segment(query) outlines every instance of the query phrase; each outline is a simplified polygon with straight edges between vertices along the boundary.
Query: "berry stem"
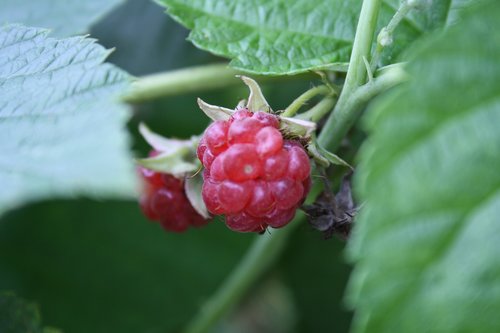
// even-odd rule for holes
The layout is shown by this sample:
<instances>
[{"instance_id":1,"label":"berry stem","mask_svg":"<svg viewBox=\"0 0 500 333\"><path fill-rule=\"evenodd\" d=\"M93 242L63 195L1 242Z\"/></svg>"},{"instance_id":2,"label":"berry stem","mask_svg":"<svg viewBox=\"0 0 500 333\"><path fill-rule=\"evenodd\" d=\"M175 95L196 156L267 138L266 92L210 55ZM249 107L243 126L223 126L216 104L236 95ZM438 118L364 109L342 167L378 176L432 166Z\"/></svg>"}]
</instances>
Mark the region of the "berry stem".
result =
<instances>
[{"instance_id":1,"label":"berry stem","mask_svg":"<svg viewBox=\"0 0 500 333\"><path fill-rule=\"evenodd\" d=\"M258 236L240 263L218 290L202 307L197 315L191 322L184 333L201 333L208 332L226 312L236 305L246 292L255 282L276 260L280 255L284 249L288 238L301 222L302 218L297 218L285 228L281 229L273 229L268 233Z\"/></svg>"},{"instance_id":2,"label":"berry stem","mask_svg":"<svg viewBox=\"0 0 500 333\"><path fill-rule=\"evenodd\" d=\"M330 95L335 94L331 87L329 87L326 85L321 85L312 88L308 90L295 99L284 111L280 116L287 117L293 117L304 104L311 99L316 96L320 94L325 95Z\"/></svg>"},{"instance_id":3,"label":"berry stem","mask_svg":"<svg viewBox=\"0 0 500 333\"><path fill-rule=\"evenodd\" d=\"M376 27L377 19L381 0L364 0L362 6L355 37L349 65L344 86L337 103L333 111L330 115L321 133L318 138L320 144L329 150L335 151L343 138L356 119L358 114L346 107L349 103L355 90L366 82L367 74L363 58L369 59L371 48Z\"/></svg>"},{"instance_id":4,"label":"berry stem","mask_svg":"<svg viewBox=\"0 0 500 333\"><path fill-rule=\"evenodd\" d=\"M337 99L338 98L330 96L323 99L312 108L305 112L298 115L297 118L307 120L314 122L318 122L322 117L332 110L334 106Z\"/></svg>"}]
</instances>

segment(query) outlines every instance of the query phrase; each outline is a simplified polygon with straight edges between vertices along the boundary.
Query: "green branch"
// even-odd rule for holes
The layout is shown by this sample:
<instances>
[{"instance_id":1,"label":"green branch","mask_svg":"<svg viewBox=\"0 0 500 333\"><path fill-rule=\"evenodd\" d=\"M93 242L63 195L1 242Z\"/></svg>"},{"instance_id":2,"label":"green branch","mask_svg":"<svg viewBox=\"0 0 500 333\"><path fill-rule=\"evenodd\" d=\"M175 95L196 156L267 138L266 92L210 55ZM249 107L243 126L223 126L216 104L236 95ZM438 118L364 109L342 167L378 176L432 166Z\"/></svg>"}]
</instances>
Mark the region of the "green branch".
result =
<instances>
[{"instance_id":1,"label":"green branch","mask_svg":"<svg viewBox=\"0 0 500 333\"><path fill-rule=\"evenodd\" d=\"M275 262L282 252L285 246L287 239L293 231L301 222L302 218L297 218L283 229L271 229L268 233L258 236L240 263L219 289L203 306L198 314L191 322L184 333L201 333L208 332L228 310L230 310L244 296L246 292L265 271Z\"/></svg>"},{"instance_id":2,"label":"green branch","mask_svg":"<svg viewBox=\"0 0 500 333\"><path fill-rule=\"evenodd\" d=\"M360 115L361 112L369 101L381 93L405 81L408 77L402 68L398 67L395 67L390 70L388 70L382 75L370 81L364 85L354 90L344 107L350 117L342 123L340 121L333 124L332 131L337 132L342 132L342 128L339 126L344 126L350 128L354 122Z\"/></svg>"},{"instance_id":3,"label":"green branch","mask_svg":"<svg viewBox=\"0 0 500 333\"><path fill-rule=\"evenodd\" d=\"M298 115L296 118L305 120L309 120L313 122L318 122L324 116L331 111L334 106L336 101L336 97L328 96L316 104L314 107L307 111Z\"/></svg>"},{"instance_id":4,"label":"green branch","mask_svg":"<svg viewBox=\"0 0 500 333\"><path fill-rule=\"evenodd\" d=\"M326 95L333 94L334 92L331 88L325 85L321 85L312 88L303 93L290 104L280 116L287 117L293 117L304 104L311 99L316 96L321 94Z\"/></svg>"},{"instance_id":5,"label":"green branch","mask_svg":"<svg viewBox=\"0 0 500 333\"><path fill-rule=\"evenodd\" d=\"M213 64L186 68L154 74L138 78L132 84L130 91L123 96L123 101L131 103L138 103L162 97L177 95L185 93L214 90L234 86L241 84L241 80L235 76L244 74L244 73L233 69L224 63ZM253 78L260 82L264 82L286 80L299 80L315 78L314 74L308 73L290 76L260 76L252 75Z\"/></svg>"},{"instance_id":6,"label":"green branch","mask_svg":"<svg viewBox=\"0 0 500 333\"><path fill-rule=\"evenodd\" d=\"M345 108L354 91L366 82L367 71L364 62L364 58L369 59L371 48L376 27L377 19L381 0L364 0L362 6L355 37L346 80L338 101L333 111L330 115L321 133L318 138L320 144L327 149L334 152L349 129L356 119L356 114Z\"/></svg>"},{"instance_id":7,"label":"green branch","mask_svg":"<svg viewBox=\"0 0 500 333\"><path fill-rule=\"evenodd\" d=\"M220 88L237 84L240 82L235 76L240 73L230 68L225 64L213 64L204 66L190 67L146 76L139 78L133 83L130 92L123 97L125 101L131 103L136 103L160 97L175 95L203 90L208 90Z\"/></svg>"}]
</instances>

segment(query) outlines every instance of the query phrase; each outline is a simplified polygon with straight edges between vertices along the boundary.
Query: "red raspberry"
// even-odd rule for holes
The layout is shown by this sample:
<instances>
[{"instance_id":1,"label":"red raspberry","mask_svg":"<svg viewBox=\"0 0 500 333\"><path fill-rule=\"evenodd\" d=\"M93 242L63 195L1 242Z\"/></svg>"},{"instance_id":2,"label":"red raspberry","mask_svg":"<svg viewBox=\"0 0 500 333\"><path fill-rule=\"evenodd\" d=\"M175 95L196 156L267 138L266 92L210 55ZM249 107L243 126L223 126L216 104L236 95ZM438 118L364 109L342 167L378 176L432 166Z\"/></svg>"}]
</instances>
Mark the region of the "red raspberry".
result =
<instances>
[{"instance_id":1,"label":"red raspberry","mask_svg":"<svg viewBox=\"0 0 500 333\"><path fill-rule=\"evenodd\" d=\"M157 172L139 166L139 171L144 181L144 190L140 198L140 206L144 214L151 220L158 221L165 230L176 232L180 232L184 231L190 226L196 227L204 225L209 222L196 212L189 201L184 191L184 186L183 181L171 175Z\"/></svg>"},{"instance_id":2,"label":"red raspberry","mask_svg":"<svg viewBox=\"0 0 500 333\"><path fill-rule=\"evenodd\" d=\"M216 215L225 214L227 226L235 231L246 232L262 232L269 226L276 228L286 225L293 219L296 210L303 202L311 186L309 158L303 147L295 141L285 140L278 129L279 123L278 117L268 113L260 112L253 113L244 108L238 111L227 121L216 121L208 127L200 141L197 152L198 157L205 167L202 195L209 212Z\"/></svg>"}]
</instances>

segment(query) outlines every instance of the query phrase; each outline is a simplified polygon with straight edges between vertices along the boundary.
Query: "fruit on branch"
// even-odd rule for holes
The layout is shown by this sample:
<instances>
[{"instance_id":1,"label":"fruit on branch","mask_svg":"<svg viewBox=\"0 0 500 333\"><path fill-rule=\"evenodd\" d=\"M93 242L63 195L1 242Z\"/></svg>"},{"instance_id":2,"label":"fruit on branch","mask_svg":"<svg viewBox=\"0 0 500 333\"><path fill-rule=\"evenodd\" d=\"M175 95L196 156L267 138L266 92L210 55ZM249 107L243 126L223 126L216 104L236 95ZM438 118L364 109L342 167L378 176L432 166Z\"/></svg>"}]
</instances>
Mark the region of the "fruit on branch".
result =
<instances>
[{"instance_id":1,"label":"fruit on branch","mask_svg":"<svg viewBox=\"0 0 500 333\"><path fill-rule=\"evenodd\" d=\"M179 232L185 231L189 226L198 227L208 224L208 221L194 209L185 192L184 184L184 180L177 178L170 174L158 172L140 166L138 169L144 183L143 190L139 200L140 206L144 214L151 220L159 222L164 229L168 231Z\"/></svg>"},{"instance_id":2,"label":"fruit on branch","mask_svg":"<svg viewBox=\"0 0 500 333\"><path fill-rule=\"evenodd\" d=\"M279 129L280 121L278 116L265 112L253 112L246 107L235 112L226 120L217 120L208 127L201 139L196 153L204 166L202 195L209 212L215 215L225 214L227 226L233 230L243 232L263 232L268 226L279 228L289 223L293 218L297 209L303 202L311 186L309 156L298 141L284 139Z\"/></svg>"},{"instance_id":3,"label":"fruit on branch","mask_svg":"<svg viewBox=\"0 0 500 333\"><path fill-rule=\"evenodd\" d=\"M139 130L143 137L153 148L148 158L138 159L138 169L144 185L140 200L140 206L145 215L150 219L159 222L165 230L180 232L185 230L190 226L198 227L206 224L211 219L201 198L201 176L195 173L201 167L196 157L196 147L200 138L194 136L187 140L172 139L163 137L153 132L146 125L140 124Z\"/></svg>"}]
</instances>

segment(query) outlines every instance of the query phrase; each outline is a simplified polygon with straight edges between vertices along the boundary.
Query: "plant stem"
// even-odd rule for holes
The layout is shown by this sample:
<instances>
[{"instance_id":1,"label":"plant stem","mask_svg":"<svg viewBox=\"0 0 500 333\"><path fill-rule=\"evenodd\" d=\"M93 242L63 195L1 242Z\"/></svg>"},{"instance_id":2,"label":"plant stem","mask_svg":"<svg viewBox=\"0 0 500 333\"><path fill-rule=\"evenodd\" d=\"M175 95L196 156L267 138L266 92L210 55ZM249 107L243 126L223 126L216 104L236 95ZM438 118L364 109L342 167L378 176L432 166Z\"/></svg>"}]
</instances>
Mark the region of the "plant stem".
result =
<instances>
[{"instance_id":1,"label":"plant stem","mask_svg":"<svg viewBox=\"0 0 500 333\"><path fill-rule=\"evenodd\" d=\"M353 121L358 118L362 110L371 99L383 92L406 80L408 77L402 68L398 67L394 67L393 69L387 71L382 75L370 81L364 85L355 89L345 105L345 109L349 111L350 117ZM349 123L349 127L353 124Z\"/></svg>"},{"instance_id":2,"label":"plant stem","mask_svg":"<svg viewBox=\"0 0 500 333\"><path fill-rule=\"evenodd\" d=\"M371 67L372 71L374 71L379 62L382 51L385 46L392 44L393 40L393 33L396 28L408 13L409 11L417 6L418 1L412 0L402 0L401 4L392 18L386 27L382 28L377 37L377 44L371 63Z\"/></svg>"},{"instance_id":3,"label":"plant stem","mask_svg":"<svg viewBox=\"0 0 500 333\"><path fill-rule=\"evenodd\" d=\"M124 98L125 102L136 103L164 96L168 96L183 93L220 88L238 83L239 81L235 76L238 72L230 68L225 63L221 63L180 69L151 75L145 76L132 83L132 89Z\"/></svg>"},{"instance_id":4,"label":"plant stem","mask_svg":"<svg viewBox=\"0 0 500 333\"><path fill-rule=\"evenodd\" d=\"M198 314L192 321L184 332L187 333L203 333L208 332L219 319L243 297L245 293L262 274L274 263L281 253L285 246L287 239L302 219L297 218L285 228L272 230L269 234L265 234L258 236L240 263L223 284L219 290L203 305Z\"/></svg>"},{"instance_id":5,"label":"plant stem","mask_svg":"<svg viewBox=\"0 0 500 333\"><path fill-rule=\"evenodd\" d=\"M285 110L280 116L287 117L293 117L304 104L312 98L319 94L326 95L332 94L333 92L330 87L325 85L321 85L312 88L308 90L295 99Z\"/></svg>"},{"instance_id":6,"label":"plant stem","mask_svg":"<svg viewBox=\"0 0 500 333\"><path fill-rule=\"evenodd\" d=\"M235 76L245 74L230 68L227 63L220 63L218 64L213 64L186 68L159 73L141 77L132 83L130 91L123 96L124 102L137 103L157 98L193 92L213 90L240 84L242 80ZM295 80L308 79L314 77L310 72L304 74L289 76L265 76L253 75L251 76L260 82L268 81Z\"/></svg>"},{"instance_id":7,"label":"plant stem","mask_svg":"<svg viewBox=\"0 0 500 333\"><path fill-rule=\"evenodd\" d=\"M363 58L369 59L371 47L376 26L379 8L382 0L364 0L362 6L352 50L349 66L344 86L334 110L330 115L321 133L318 138L319 143L328 150L335 151L343 138L356 119L356 114L347 109L346 105L353 94L354 90L365 83L367 74Z\"/></svg>"},{"instance_id":8,"label":"plant stem","mask_svg":"<svg viewBox=\"0 0 500 333\"><path fill-rule=\"evenodd\" d=\"M336 97L328 96L323 99L312 108L304 113L299 114L296 118L313 121L313 122L317 122L326 114L331 111L334 106L336 101Z\"/></svg>"}]
</instances>

